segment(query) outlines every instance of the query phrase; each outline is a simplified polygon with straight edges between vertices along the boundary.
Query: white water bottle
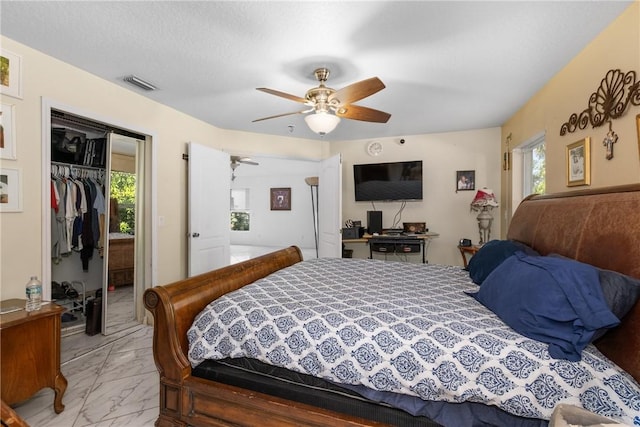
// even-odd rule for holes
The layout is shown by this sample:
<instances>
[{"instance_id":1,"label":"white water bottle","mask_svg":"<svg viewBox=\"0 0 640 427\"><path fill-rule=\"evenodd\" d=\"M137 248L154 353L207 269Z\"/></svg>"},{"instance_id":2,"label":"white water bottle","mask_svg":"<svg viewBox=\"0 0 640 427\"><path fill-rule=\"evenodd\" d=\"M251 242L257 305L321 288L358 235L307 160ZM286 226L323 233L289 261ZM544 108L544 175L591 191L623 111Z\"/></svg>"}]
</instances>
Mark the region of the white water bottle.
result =
<instances>
[{"instance_id":1,"label":"white water bottle","mask_svg":"<svg viewBox=\"0 0 640 427\"><path fill-rule=\"evenodd\" d=\"M25 310L29 312L31 311L40 310L41 306L42 298L42 285L36 276L32 276L28 283L26 285L26 298L27 300Z\"/></svg>"}]
</instances>

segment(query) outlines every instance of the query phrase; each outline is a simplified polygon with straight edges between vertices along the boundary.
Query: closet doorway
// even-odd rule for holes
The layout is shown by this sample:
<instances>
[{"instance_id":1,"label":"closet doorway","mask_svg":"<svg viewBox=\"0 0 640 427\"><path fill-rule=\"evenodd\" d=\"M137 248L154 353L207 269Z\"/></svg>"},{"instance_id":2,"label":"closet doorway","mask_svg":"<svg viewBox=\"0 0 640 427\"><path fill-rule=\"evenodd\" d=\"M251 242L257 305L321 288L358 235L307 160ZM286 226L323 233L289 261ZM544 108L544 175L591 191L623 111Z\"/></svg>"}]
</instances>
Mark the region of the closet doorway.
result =
<instances>
[{"instance_id":1,"label":"closet doorway","mask_svg":"<svg viewBox=\"0 0 640 427\"><path fill-rule=\"evenodd\" d=\"M78 333L97 334L112 334L145 322L142 295L146 283L153 283L152 259L155 255L153 249L151 186L152 137L148 134L136 132L130 127L78 113L67 107L63 109L50 102L43 101L43 160L44 178L52 182L45 182L43 200L43 212L53 219L43 225L43 296L58 300L62 292L72 292L63 300L68 314L62 324L62 335ZM66 214L66 219L61 221L52 208L50 201L60 196L54 188L55 179L73 182L79 188L84 184L88 206L82 212L78 201L78 217L86 220L81 229L94 238L85 240L86 235L77 236L76 227L72 227L71 238L73 242L59 241L56 232L77 220ZM89 186L93 182L103 198L89 198ZM93 217L85 213L93 207Z\"/></svg>"}]
</instances>

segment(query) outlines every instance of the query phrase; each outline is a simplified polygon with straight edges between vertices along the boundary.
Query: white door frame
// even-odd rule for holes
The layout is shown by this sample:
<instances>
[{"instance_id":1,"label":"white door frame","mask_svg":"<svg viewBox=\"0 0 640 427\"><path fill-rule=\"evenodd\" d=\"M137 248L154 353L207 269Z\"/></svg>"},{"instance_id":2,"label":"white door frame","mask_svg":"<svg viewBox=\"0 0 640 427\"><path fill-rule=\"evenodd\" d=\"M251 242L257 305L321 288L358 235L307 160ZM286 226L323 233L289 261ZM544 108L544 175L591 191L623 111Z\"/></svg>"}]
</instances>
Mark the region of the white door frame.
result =
<instances>
[{"instance_id":1,"label":"white door frame","mask_svg":"<svg viewBox=\"0 0 640 427\"><path fill-rule=\"evenodd\" d=\"M42 157L42 240L42 268L41 275L43 283L43 300L51 300L51 209L50 192L51 160L51 109L62 111L146 136L146 151L150 155L148 160L150 169L145 177L145 181L150 179L148 186L151 192L145 202L150 203L150 226L145 234L145 255L136 267L136 271L140 270L145 279L136 290L136 295L140 297L145 285L156 286L157 276L157 203L156 190L157 186L156 175L158 137L155 133L135 125L72 106L58 102L46 97L41 97L41 103ZM133 298L136 302L136 313L146 313L142 309L142 298ZM137 320L147 323L146 314Z\"/></svg>"}]
</instances>

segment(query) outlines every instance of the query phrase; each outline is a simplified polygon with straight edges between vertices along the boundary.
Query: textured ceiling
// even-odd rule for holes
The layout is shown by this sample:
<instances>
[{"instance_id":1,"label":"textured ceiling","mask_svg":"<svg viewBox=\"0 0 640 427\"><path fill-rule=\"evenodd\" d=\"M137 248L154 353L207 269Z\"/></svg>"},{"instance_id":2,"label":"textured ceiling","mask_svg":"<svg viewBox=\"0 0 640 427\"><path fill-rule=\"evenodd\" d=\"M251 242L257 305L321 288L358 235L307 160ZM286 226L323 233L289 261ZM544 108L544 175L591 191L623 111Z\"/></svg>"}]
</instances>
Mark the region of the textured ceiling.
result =
<instances>
[{"instance_id":1,"label":"textured ceiling","mask_svg":"<svg viewBox=\"0 0 640 427\"><path fill-rule=\"evenodd\" d=\"M7 37L209 123L217 127L261 133L320 139L308 129L301 114L252 123L252 119L301 110L298 103L254 90L262 86L300 96L316 84L312 70L325 65L332 71L327 85L336 89L376 75L385 83L387 88L357 103L393 114L387 124L343 120L325 140L362 139L453 131L500 126L624 10L632 1L542 1L465 2L387 1L341 2L147 1L132 2L66 1L0 1L0 32ZM123 83L122 77L133 73L156 85L160 90L148 93Z\"/></svg>"}]
</instances>

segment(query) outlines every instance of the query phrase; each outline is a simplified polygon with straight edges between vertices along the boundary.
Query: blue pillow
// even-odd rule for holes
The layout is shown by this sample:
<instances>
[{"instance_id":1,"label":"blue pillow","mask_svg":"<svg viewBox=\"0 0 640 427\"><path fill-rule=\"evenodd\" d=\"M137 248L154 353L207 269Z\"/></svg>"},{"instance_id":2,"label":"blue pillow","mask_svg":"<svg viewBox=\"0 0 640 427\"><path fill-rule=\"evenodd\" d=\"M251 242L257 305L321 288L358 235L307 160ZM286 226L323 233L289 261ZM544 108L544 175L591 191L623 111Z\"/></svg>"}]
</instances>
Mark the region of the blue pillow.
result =
<instances>
[{"instance_id":1,"label":"blue pillow","mask_svg":"<svg viewBox=\"0 0 640 427\"><path fill-rule=\"evenodd\" d=\"M640 280L634 278L614 271L598 269L600 282L606 303L614 314L621 320L631 310L640 297Z\"/></svg>"},{"instance_id":2,"label":"blue pillow","mask_svg":"<svg viewBox=\"0 0 640 427\"><path fill-rule=\"evenodd\" d=\"M602 269L595 267L598 272L600 284L602 289L605 302L615 316L621 320L633 307L640 298L640 280L614 271ZM547 256L565 259L571 259L558 254L552 253ZM604 334L605 330L598 332L596 338Z\"/></svg>"},{"instance_id":3,"label":"blue pillow","mask_svg":"<svg viewBox=\"0 0 640 427\"><path fill-rule=\"evenodd\" d=\"M620 322L607 306L601 289L597 270L592 266L572 260L548 257L528 256L521 252L516 252L492 272L486 279L478 292L470 295L495 313L509 326L524 336L549 344L548 351L553 358L580 361L582 351L593 339L598 329L615 327Z\"/></svg>"},{"instance_id":4,"label":"blue pillow","mask_svg":"<svg viewBox=\"0 0 640 427\"><path fill-rule=\"evenodd\" d=\"M483 245L474 256L470 260L468 266L470 277L474 283L481 285L488 275L499 265L517 251L521 251L529 255L539 255L536 251L522 243L510 240L492 240Z\"/></svg>"}]
</instances>

